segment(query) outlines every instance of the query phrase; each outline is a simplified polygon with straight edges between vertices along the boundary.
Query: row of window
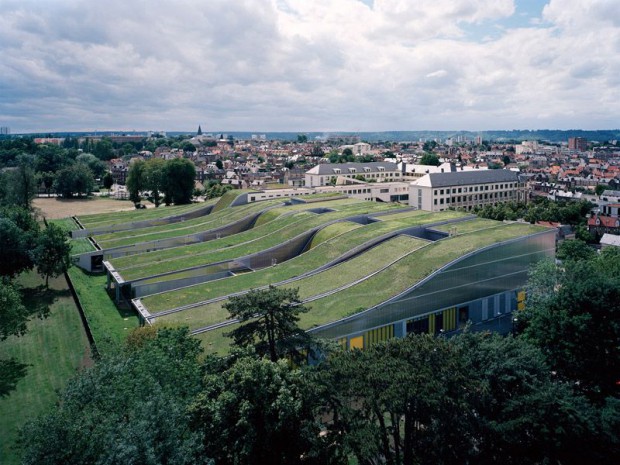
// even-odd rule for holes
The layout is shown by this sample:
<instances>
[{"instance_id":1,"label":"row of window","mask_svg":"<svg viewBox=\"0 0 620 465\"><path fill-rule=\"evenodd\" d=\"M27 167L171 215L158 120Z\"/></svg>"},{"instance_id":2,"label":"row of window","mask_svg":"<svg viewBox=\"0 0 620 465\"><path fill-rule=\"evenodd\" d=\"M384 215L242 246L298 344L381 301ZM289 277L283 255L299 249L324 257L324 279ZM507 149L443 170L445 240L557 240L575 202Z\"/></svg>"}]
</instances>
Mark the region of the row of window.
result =
<instances>
[{"instance_id":1,"label":"row of window","mask_svg":"<svg viewBox=\"0 0 620 465\"><path fill-rule=\"evenodd\" d=\"M482 194L465 195L461 196L455 196L451 198L446 198L434 199L434 205L443 205L443 204L467 202L486 200L503 200L512 198L516 197L514 192L508 192L502 191L500 192L494 192Z\"/></svg>"},{"instance_id":2,"label":"row of window","mask_svg":"<svg viewBox=\"0 0 620 465\"><path fill-rule=\"evenodd\" d=\"M434 195L446 195L460 193L489 191L490 190L496 190L511 189L515 187L517 183L508 183L504 184L499 184L474 186L454 188L440 189L434 189Z\"/></svg>"}]
</instances>

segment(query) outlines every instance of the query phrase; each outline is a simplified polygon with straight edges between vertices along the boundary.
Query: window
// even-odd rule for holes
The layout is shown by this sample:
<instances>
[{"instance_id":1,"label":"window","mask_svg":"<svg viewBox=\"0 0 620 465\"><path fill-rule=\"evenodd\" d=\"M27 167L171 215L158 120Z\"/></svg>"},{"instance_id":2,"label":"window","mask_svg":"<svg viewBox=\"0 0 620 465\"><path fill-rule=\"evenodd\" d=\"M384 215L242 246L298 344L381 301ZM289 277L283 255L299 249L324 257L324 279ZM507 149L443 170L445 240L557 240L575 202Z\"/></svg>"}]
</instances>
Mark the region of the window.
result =
<instances>
[{"instance_id":1,"label":"window","mask_svg":"<svg viewBox=\"0 0 620 465\"><path fill-rule=\"evenodd\" d=\"M437 205L437 200L435 197L434 201L434 205Z\"/></svg>"},{"instance_id":2,"label":"window","mask_svg":"<svg viewBox=\"0 0 620 465\"><path fill-rule=\"evenodd\" d=\"M440 191L440 195L444 195L444 191L442 188Z\"/></svg>"}]
</instances>

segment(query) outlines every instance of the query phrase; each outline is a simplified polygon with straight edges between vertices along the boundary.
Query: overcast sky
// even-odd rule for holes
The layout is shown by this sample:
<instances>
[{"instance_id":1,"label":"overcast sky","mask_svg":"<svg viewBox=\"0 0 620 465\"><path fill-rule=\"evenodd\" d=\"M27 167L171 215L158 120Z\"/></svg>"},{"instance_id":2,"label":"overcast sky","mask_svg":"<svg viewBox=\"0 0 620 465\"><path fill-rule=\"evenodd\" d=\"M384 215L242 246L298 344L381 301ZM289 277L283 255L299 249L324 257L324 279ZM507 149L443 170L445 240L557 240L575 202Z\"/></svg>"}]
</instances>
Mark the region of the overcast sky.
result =
<instances>
[{"instance_id":1,"label":"overcast sky","mask_svg":"<svg viewBox=\"0 0 620 465\"><path fill-rule=\"evenodd\" d=\"M339 131L533 129L611 129L620 127L620 0L92 0L0 0L0 126L10 126L12 133L72 130L169 130L194 131L200 123L204 131Z\"/></svg>"}]
</instances>

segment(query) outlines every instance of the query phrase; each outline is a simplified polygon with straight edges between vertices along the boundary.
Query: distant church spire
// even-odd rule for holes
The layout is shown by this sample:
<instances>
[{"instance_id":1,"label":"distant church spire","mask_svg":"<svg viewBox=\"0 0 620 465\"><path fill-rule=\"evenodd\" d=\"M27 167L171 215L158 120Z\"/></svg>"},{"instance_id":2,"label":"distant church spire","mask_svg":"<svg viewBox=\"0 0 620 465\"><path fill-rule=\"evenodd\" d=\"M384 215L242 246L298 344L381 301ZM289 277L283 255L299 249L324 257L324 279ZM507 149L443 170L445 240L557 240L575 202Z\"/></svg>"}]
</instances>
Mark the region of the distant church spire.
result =
<instances>
[{"instance_id":1,"label":"distant church spire","mask_svg":"<svg viewBox=\"0 0 620 465\"><path fill-rule=\"evenodd\" d=\"M197 135L202 135L202 130L200 125L199 125L197 133Z\"/></svg>"}]
</instances>

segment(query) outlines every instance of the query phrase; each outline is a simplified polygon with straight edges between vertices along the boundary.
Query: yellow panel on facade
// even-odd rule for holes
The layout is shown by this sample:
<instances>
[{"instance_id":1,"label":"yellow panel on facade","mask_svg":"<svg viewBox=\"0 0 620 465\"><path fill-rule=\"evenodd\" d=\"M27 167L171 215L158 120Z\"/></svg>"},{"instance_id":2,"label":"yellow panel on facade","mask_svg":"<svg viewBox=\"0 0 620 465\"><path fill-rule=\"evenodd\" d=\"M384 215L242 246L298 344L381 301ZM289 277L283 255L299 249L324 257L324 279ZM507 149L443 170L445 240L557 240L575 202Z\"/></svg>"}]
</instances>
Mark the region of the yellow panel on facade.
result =
<instances>
[{"instance_id":1,"label":"yellow panel on facade","mask_svg":"<svg viewBox=\"0 0 620 465\"><path fill-rule=\"evenodd\" d=\"M436 323L435 315L433 313L431 316L430 314L428 318L429 324L429 334L433 334L435 333Z\"/></svg>"},{"instance_id":2,"label":"yellow panel on facade","mask_svg":"<svg viewBox=\"0 0 620 465\"><path fill-rule=\"evenodd\" d=\"M352 349L363 349L364 347L364 337L362 336L356 336L358 337L351 338L349 341L349 348Z\"/></svg>"},{"instance_id":3,"label":"yellow panel on facade","mask_svg":"<svg viewBox=\"0 0 620 465\"><path fill-rule=\"evenodd\" d=\"M384 341L388 339L393 337L393 325L387 325L382 327L371 330L365 333L365 347L369 347L369 346L378 342Z\"/></svg>"},{"instance_id":4,"label":"yellow panel on facade","mask_svg":"<svg viewBox=\"0 0 620 465\"><path fill-rule=\"evenodd\" d=\"M443 311L443 327L444 331L451 331L456 329L456 308L451 308Z\"/></svg>"},{"instance_id":5,"label":"yellow panel on facade","mask_svg":"<svg viewBox=\"0 0 620 465\"><path fill-rule=\"evenodd\" d=\"M520 302L524 301L525 299L525 291L519 291L517 294L517 301Z\"/></svg>"},{"instance_id":6,"label":"yellow panel on facade","mask_svg":"<svg viewBox=\"0 0 620 465\"><path fill-rule=\"evenodd\" d=\"M518 302L517 307L518 310L524 310L525 308L525 303L523 302Z\"/></svg>"}]
</instances>

